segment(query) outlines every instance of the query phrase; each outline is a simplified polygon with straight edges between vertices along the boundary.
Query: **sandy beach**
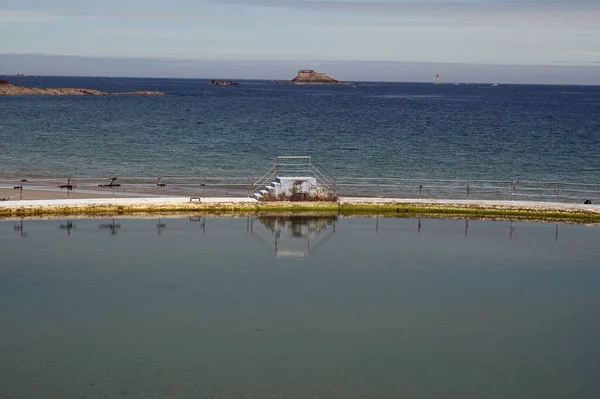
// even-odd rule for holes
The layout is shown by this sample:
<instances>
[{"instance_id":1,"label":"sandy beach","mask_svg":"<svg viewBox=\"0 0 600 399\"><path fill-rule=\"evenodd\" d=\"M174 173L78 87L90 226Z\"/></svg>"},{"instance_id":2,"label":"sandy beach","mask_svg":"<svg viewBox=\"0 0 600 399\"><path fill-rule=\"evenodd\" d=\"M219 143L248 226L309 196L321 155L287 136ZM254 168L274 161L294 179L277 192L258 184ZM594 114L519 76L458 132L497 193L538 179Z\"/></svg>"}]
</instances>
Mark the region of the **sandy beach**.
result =
<instances>
[{"instance_id":1,"label":"sandy beach","mask_svg":"<svg viewBox=\"0 0 600 399\"><path fill-rule=\"evenodd\" d=\"M101 192L95 193L82 193L75 191L70 192L57 190L58 191L24 189L22 199L25 200L44 200L67 199L78 199L101 198L112 198L114 194ZM0 199L10 198L10 201L19 201L19 190L16 190L8 188L0 188ZM115 197L120 197L123 195L115 194Z\"/></svg>"}]
</instances>

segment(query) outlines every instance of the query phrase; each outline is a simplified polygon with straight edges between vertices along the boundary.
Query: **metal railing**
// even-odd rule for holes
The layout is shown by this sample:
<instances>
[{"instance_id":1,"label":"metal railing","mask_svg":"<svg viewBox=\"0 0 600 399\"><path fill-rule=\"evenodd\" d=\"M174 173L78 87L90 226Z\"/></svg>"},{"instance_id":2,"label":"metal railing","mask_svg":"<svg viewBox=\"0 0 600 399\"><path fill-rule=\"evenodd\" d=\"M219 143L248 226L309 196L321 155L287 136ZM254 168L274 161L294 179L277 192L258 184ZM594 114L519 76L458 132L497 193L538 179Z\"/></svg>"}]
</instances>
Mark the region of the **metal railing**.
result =
<instances>
[{"instance_id":1,"label":"metal railing","mask_svg":"<svg viewBox=\"0 0 600 399\"><path fill-rule=\"evenodd\" d=\"M278 177L282 176L289 177L314 177L318 185L325 188L336 196L336 177L333 175L319 163L314 161L311 156L277 156L267 173L257 179L251 177L252 187L252 195L258 190L268 185Z\"/></svg>"},{"instance_id":2,"label":"metal railing","mask_svg":"<svg viewBox=\"0 0 600 399\"><path fill-rule=\"evenodd\" d=\"M316 178L319 185L338 196L351 197L375 197L417 199L503 200L512 200L575 203L583 203L588 200L593 204L600 204L600 184L593 183L517 180L472 180L450 179L413 179L393 177L335 177L320 165L311 159L304 159L304 169L298 169L298 173L304 173ZM0 179L1 200L15 200L31 198L31 191L44 191L55 192L54 198L70 198L74 193L91 195L156 197L165 196L210 196L229 197L252 196L257 190L271 183L279 174L290 173L284 168L290 161L280 162L282 157L278 157L267 172L258 178L252 176L234 177L199 176L123 177L95 177Z\"/></svg>"},{"instance_id":3,"label":"metal railing","mask_svg":"<svg viewBox=\"0 0 600 399\"><path fill-rule=\"evenodd\" d=\"M337 179L338 193L343 196L403 198L412 199L447 199L480 200L510 200L576 203L583 203L587 201L594 203L600 203L600 184L573 182L540 181L520 180L479 180L439 179L411 179L392 177L364 178L352 178L346 177Z\"/></svg>"},{"instance_id":4,"label":"metal railing","mask_svg":"<svg viewBox=\"0 0 600 399\"><path fill-rule=\"evenodd\" d=\"M182 176L163 176L157 177L82 177L58 178L29 178L23 183L19 180L8 179L0 180L0 188L17 190L16 182L19 182L19 195L1 198L1 200L28 199L28 192L42 191L58 193L52 197L69 198L74 194L80 194L106 196L129 196L150 197L173 196L193 196L200 197L217 196L230 197L251 196L251 187L249 177L234 177L200 176L196 177Z\"/></svg>"}]
</instances>

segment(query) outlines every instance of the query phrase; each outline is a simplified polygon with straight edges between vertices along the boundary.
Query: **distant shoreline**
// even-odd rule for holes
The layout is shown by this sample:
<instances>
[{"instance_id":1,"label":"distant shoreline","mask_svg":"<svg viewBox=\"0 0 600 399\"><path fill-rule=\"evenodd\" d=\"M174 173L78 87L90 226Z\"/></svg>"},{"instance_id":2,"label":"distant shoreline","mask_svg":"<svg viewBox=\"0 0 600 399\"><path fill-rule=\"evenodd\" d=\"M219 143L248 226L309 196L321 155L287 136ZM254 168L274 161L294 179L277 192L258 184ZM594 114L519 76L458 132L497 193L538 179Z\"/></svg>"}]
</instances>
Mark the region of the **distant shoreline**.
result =
<instances>
[{"instance_id":1,"label":"distant shoreline","mask_svg":"<svg viewBox=\"0 0 600 399\"><path fill-rule=\"evenodd\" d=\"M98 96L121 95L148 96L166 96L167 94L163 92L153 91L143 91L121 92L110 93L92 89L78 88L51 88L45 89L34 87L29 87L17 86L6 80L0 79L0 96Z\"/></svg>"},{"instance_id":2,"label":"distant shoreline","mask_svg":"<svg viewBox=\"0 0 600 399\"><path fill-rule=\"evenodd\" d=\"M96 76L80 75L29 75L21 76L6 74L0 75L0 79L8 78L27 79L41 79L48 78L71 79L110 79L159 80L182 80L210 82L214 78L200 77L177 77L149 76L120 76L100 75ZM568 83L534 83L495 81L466 81L458 80L459 86L471 86L475 87L479 85L488 86L495 83L505 87L518 86L564 87L564 88L587 87L600 87L600 83L596 84ZM350 85L382 85L386 86L409 85L428 85L435 86L435 82L427 80L420 81L414 80L364 80L358 79L351 82L340 82ZM273 84L290 84L290 81L274 78L238 78L235 82L261 82ZM442 84L440 86L454 85L452 83Z\"/></svg>"}]
</instances>

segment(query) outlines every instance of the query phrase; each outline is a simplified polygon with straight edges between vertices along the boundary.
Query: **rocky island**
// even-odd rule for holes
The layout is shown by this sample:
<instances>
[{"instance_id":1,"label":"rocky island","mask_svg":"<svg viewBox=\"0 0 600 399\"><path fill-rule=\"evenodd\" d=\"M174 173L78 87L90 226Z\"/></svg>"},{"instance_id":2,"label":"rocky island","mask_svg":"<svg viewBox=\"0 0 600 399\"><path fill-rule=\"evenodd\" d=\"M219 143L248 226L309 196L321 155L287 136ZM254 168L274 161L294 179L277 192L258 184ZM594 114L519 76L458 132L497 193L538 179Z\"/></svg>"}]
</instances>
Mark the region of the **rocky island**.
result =
<instances>
[{"instance_id":1,"label":"rocky island","mask_svg":"<svg viewBox=\"0 0 600 399\"><path fill-rule=\"evenodd\" d=\"M316 72L311 69L307 69L303 70L299 70L297 76L288 83L295 84L329 84L333 85L346 84L350 84L345 82L341 82L328 76L324 73Z\"/></svg>"},{"instance_id":2,"label":"rocky island","mask_svg":"<svg viewBox=\"0 0 600 399\"><path fill-rule=\"evenodd\" d=\"M155 91L141 91L125 92L109 93L91 89L73 88L54 88L44 89L32 87L28 87L16 86L6 80L0 80L0 96L96 96L119 95L155 96L166 96L167 93Z\"/></svg>"},{"instance_id":3,"label":"rocky island","mask_svg":"<svg viewBox=\"0 0 600 399\"><path fill-rule=\"evenodd\" d=\"M221 86L236 86L240 84L238 83L233 80L210 80L212 81L207 84Z\"/></svg>"}]
</instances>

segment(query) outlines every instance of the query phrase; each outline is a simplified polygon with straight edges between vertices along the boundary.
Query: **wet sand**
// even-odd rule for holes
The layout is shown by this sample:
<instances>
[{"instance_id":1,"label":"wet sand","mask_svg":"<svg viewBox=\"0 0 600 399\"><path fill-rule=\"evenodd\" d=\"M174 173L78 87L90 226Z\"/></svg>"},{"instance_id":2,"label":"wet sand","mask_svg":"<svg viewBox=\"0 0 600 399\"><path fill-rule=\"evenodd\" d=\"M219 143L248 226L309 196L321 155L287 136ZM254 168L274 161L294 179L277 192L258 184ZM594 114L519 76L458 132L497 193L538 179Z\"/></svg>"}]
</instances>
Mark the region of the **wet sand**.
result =
<instances>
[{"instance_id":1,"label":"wet sand","mask_svg":"<svg viewBox=\"0 0 600 399\"><path fill-rule=\"evenodd\" d=\"M22 200L44 200L67 199L78 199L101 198L112 198L113 196L112 192L108 193L101 192L95 193L82 193L75 191L68 193L65 191L53 191L24 189ZM8 188L0 188L0 199L10 198L10 201L19 201L19 190L16 190ZM122 197L118 194L115 194L115 197Z\"/></svg>"}]
</instances>

